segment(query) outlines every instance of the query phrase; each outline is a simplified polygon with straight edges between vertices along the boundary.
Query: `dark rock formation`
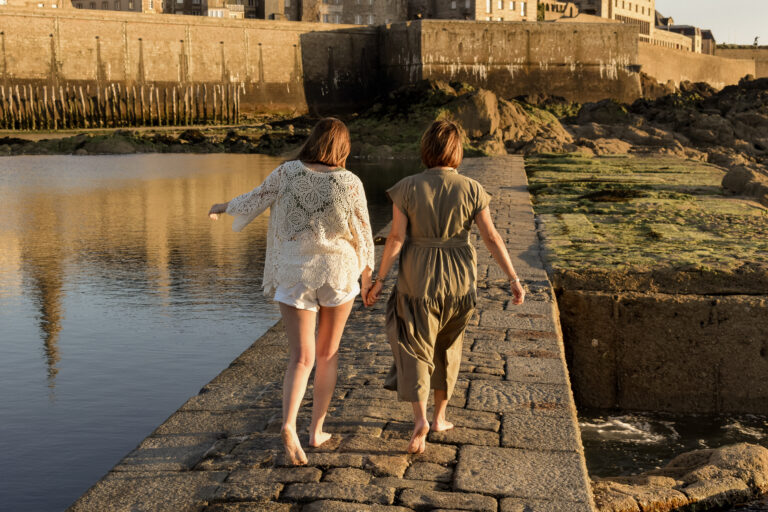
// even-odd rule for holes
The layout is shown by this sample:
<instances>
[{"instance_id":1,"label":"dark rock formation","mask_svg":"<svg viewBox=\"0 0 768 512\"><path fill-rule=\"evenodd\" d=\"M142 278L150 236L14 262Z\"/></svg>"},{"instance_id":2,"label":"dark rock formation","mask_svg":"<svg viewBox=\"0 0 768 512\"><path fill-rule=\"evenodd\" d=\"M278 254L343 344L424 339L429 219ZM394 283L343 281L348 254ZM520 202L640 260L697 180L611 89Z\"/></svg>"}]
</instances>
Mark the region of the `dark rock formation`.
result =
<instances>
[{"instance_id":1,"label":"dark rock formation","mask_svg":"<svg viewBox=\"0 0 768 512\"><path fill-rule=\"evenodd\" d=\"M747 501L751 498L768 490L768 450L760 446L743 443L715 449L698 450L679 455L662 468L634 476L596 479L593 483L593 490L598 512L626 512L688 510L710 510Z\"/></svg>"}]
</instances>

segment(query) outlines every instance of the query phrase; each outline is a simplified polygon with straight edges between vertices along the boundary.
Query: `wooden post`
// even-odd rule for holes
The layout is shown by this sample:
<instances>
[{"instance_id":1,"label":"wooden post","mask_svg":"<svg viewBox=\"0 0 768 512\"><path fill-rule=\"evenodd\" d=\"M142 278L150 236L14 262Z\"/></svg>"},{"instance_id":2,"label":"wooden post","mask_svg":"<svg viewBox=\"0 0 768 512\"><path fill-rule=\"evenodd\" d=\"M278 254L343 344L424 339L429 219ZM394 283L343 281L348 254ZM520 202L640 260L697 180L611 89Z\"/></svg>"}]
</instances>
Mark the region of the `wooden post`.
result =
<instances>
[{"instance_id":1,"label":"wooden post","mask_svg":"<svg viewBox=\"0 0 768 512\"><path fill-rule=\"evenodd\" d=\"M140 124L143 126L147 124L146 106L145 102L144 85L142 84L139 88L139 92L140 96L139 100L140 102L139 106L141 114L140 115ZM151 119L151 112L150 117ZM151 109L151 104L150 107Z\"/></svg>"},{"instance_id":2,"label":"wooden post","mask_svg":"<svg viewBox=\"0 0 768 512\"><path fill-rule=\"evenodd\" d=\"M88 111L84 98L82 86L78 86L79 97L82 109L83 115L83 127L86 128L90 127Z\"/></svg>"},{"instance_id":3,"label":"wooden post","mask_svg":"<svg viewBox=\"0 0 768 512\"><path fill-rule=\"evenodd\" d=\"M7 128L7 108L5 100L5 87L2 85L0 85L0 105L2 109L2 115L0 118L0 124L3 128Z\"/></svg>"},{"instance_id":4,"label":"wooden post","mask_svg":"<svg viewBox=\"0 0 768 512\"><path fill-rule=\"evenodd\" d=\"M178 122L178 117L177 92L177 88L174 86L172 90L172 124L177 126Z\"/></svg>"}]
</instances>

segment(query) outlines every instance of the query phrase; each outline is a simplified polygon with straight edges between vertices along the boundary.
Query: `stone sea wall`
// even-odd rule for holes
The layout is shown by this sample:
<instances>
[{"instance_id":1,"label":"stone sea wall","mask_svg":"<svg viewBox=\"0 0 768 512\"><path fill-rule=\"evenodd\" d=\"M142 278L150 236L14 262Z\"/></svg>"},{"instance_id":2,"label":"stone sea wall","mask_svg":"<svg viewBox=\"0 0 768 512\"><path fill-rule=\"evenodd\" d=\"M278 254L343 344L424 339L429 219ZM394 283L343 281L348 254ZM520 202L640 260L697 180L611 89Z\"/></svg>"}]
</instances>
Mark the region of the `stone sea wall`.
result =
<instances>
[{"instance_id":1,"label":"stone sea wall","mask_svg":"<svg viewBox=\"0 0 768 512\"><path fill-rule=\"evenodd\" d=\"M747 75L756 75L756 61L733 58L727 58L718 51L717 56L680 51L640 42L638 48L638 61L641 66L642 71L653 77L660 82L672 81L677 85L684 81L697 82L706 82L717 89L736 84Z\"/></svg>"},{"instance_id":2,"label":"stone sea wall","mask_svg":"<svg viewBox=\"0 0 768 512\"><path fill-rule=\"evenodd\" d=\"M385 29L385 35L392 43L384 54L384 64L395 83L402 84L421 79L467 82L475 86L488 89L505 98L528 94L543 93L582 102L611 98L629 103L641 95L637 49L638 32L629 25L606 24L583 24L511 23L460 21L425 20L405 25L394 25Z\"/></svg>"},{"instance_id":3,"label":"stone sea wall","mask_svg":"<svg viewBox=\"0 0 768 512\"><path fill-rule=\"evenodd\" d=\"M755 73L754 60L730 60L638 45L638 31L630 25L423 20L376 27L267 20L232 20L170 15L156 16L119 12L72 10L55 12L4 7L0 16L0 122L5 128L20 129L214 123L237 123L242 117L264 112L336 113L369 107L380 94L423 79L460 81L490 90L505 98L537 93L558 96L581 103L609 98L629 103L642 95L641 70L662 81L703 80L718 87L737 82L743 75Z\"/></svg>"}]
</instances>

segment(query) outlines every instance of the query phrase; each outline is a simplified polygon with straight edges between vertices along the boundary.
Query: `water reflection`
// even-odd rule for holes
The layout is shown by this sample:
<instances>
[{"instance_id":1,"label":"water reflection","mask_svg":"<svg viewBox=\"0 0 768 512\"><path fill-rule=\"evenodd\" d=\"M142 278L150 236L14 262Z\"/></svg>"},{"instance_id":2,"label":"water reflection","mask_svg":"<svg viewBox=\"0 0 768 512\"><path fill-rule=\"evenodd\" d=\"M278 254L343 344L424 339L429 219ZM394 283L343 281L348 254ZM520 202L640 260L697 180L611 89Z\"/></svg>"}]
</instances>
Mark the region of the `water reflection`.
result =
<instances>
[{"instance_id":1,"label":"water reflection","mask_svg":"<svg viewBox=\"0 0 768 512\"><path fill-rule=\"evenodd\" d=\"M17 241L9 246L20 250L20 258L25 291L30 295L36 307L39 327L43 344L43 352L47 369L47 380L49 389L53 390L55 383L55 377L58 372L57 365L60 359L58 343L63 313L62 306L63 284L63 262L64 258L60 219L51 196L33 196L23 203L29 213L25 220L26 225L22 226L21 235Z\"/></svg>"}]
</instances>

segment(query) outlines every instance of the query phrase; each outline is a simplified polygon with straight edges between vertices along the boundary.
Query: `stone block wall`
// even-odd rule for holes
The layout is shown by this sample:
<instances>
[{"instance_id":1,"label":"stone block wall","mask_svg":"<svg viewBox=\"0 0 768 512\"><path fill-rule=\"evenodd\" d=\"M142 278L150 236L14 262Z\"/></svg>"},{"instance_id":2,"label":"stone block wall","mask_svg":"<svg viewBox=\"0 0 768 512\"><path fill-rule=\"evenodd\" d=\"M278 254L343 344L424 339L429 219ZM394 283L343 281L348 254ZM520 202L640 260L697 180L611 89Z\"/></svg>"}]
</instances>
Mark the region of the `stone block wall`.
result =
<instances>
[{"instance_id":1,"label":"stone block wall","mask_svg":"<svg viewBox=\"0 0 768 512\"><path fill-rule=\"evenodd\" d=\"M682 81L701 82L707 82L714 87L719 89L729 85L737 84L739 80L748 74L755 74L755 61L725 58L718 51L718 56L714 56L690 52L685 52L640 42L638 56L642 71L657 79L661 84L671 80L678 84Z\"/></svg>"},{"instance_id":2,"label":"stone block wall","mask_svg":"<svg viewBox=\"0 0 768 512\"><path fill-rule=\"evenodd\" d=\"M389 28L386 36L391 35L391 43L382 56L389 76L395 82L419 79L435 79L467 82L475 86L489 89L504 97L538 93L561 96L571 100L583 102L610 98L630 102L641 96L637 56L638 34L635 28L621 24L513 23L425 20ZM420 62L414 63L413 55L416 46L420 47Z\"/></svg>"},{"instance_id":3,"label":"stone block wall","mask_svg":"<svg viewBox=\"0 0 768 512\"><path fill-rule=\"evenodd\" d=\"M758 78L768 77L768 47L756 48L718 48L715 55L730 59L743 59L755 61L755 76Z\"/></svg>"},{"instance_id":4,"label":"stone block wall","mask_svg":"<svg viewBox=\"0 0 768 512\"><path fill-rule=\"evenodd\" d=\"M1 74L2 84L11 85L16 83L90 85L94 87L103 83L134 84L238 84L242 88L241 107L242 112L293 110L301 112L312 110L319 112L349 109L365 103L378 92L378 41L376 28L259 20L226 20L201 17L165 15L161 17L114 12L90 12L71 10L54 14L18 9L4 9L0 17L0 41L3 54Z\"/></svg>"}]
</instances>

